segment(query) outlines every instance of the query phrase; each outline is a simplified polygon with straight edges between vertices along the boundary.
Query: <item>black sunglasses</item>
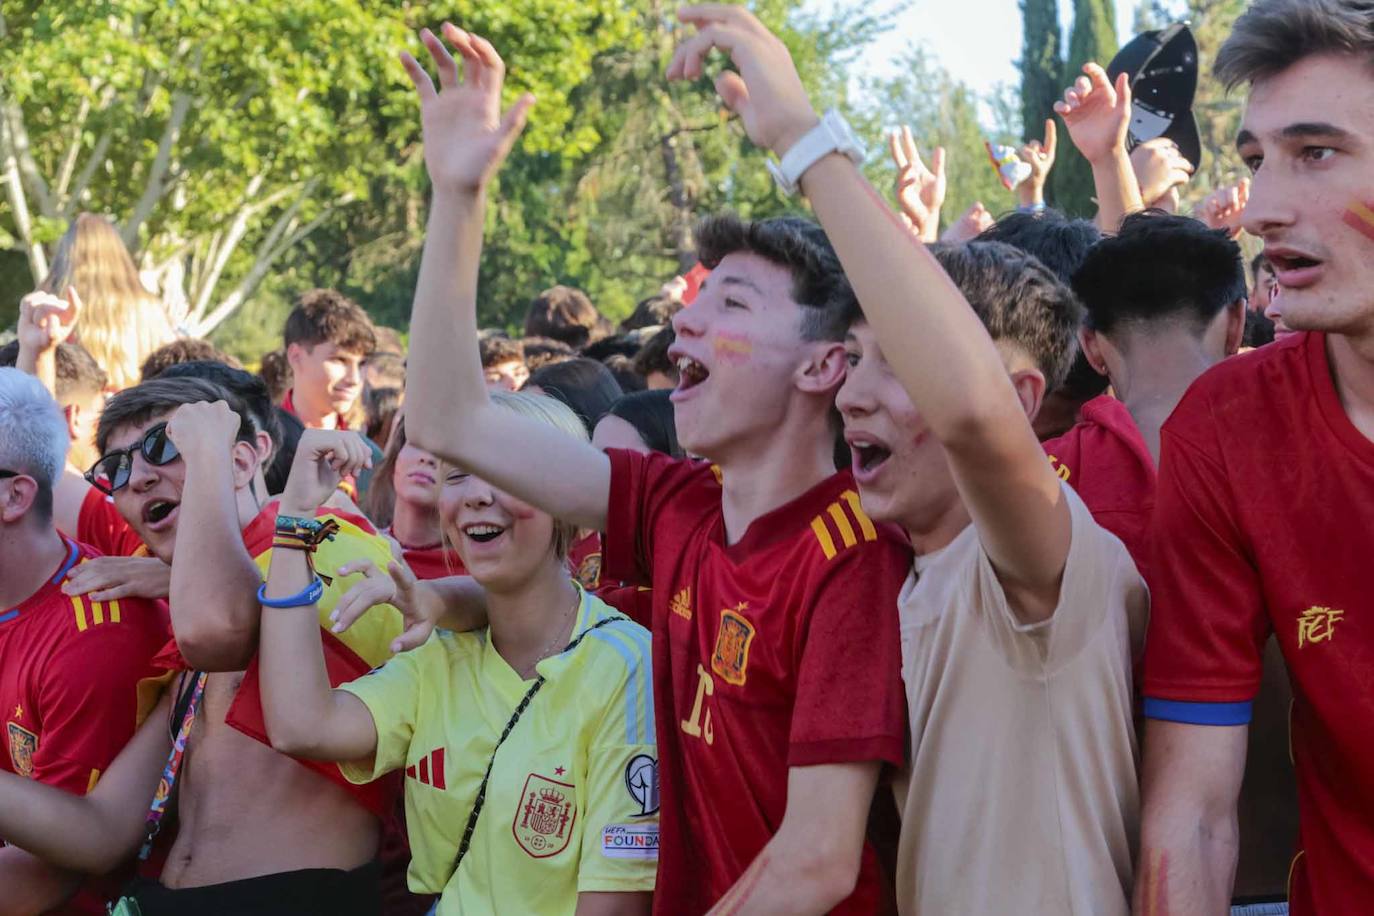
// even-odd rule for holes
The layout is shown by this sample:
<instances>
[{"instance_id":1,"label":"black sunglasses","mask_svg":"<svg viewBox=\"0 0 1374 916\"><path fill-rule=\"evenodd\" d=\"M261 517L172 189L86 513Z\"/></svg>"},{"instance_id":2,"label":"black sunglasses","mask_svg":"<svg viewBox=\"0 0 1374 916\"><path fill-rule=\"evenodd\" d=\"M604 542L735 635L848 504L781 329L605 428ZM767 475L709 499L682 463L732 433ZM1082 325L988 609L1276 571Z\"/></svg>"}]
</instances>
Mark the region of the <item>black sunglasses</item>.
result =
<instances>
[{"instance_id":1,"label":"black sunglasses","mask_svg":"<svg viewBox=\"0 0 1374 916\"><path fill-rule=\"evenodd\" d=\"M7 470L0 470L0 479L22 476L27 476L21 473L23 472Z\"/></svg>"},{"instance_id":2,"label":"black sunglasses","mask_svg":"<svg viewBox=\"0 0 1374 916\"><path fill-rule=\"evenodd\" d=\"M140 441L126 448L105 453L83 476L95 488L108 495L112 495L127 484L131 476L134 452L140 452L148 463L154 466L164 466L179 457L179 452L167 433L167 423L159 423L148 430Z\"/></svg>"}]
</instances>

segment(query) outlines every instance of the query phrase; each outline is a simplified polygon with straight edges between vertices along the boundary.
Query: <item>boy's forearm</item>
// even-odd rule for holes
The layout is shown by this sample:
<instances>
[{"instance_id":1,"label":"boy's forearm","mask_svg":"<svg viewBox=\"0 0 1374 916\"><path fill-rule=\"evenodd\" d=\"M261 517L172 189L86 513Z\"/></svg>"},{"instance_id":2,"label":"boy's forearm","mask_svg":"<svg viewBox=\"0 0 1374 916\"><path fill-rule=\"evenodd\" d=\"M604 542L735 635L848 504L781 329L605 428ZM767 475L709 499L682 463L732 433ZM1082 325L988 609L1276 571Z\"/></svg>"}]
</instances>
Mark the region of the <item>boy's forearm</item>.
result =
<instances>
[{"instance_id":1,"label":"boy's forearm","mask_svg":"<svg viewBox=\"0 0 1374 916\"><path fill-rule=\"evenodd\" d=\"M1116 233L1127 215L1144 209L1139 187L1129 156L1124 147L1120 147L1110 156L1091 164L1098 206L1097 223L1100 230L1105 233Z\"/></svg>"},{"instance_id":2,"label":"boy's forearm","mask_svg":"<svg viewBox=\"0 0 1374 916\"><path fill-rule=\"evenodd\" d=\"M301 753L309 749L318 730L327 720L331 703L331 690L323 657L317 607L313 605L285 608L262 608L259 658L263 709L269 739L275 748L287 753ZM274 550L264 592L269 599L278 599L302 593L314 580L303 551L279 548Z\"/></svg>"},{"instance_id":3,"label":"boy's forearm","mask_svg":"<svg viewBox=\"0 0 1374 916\"><path fill-rule=\"evenodd\" d=\"M470 426L480 408L489 403L477 348L476 299L486 195L435 191L431 206L411 320L411 344L407 391L407 433L416 445L453 462L462 463L464 441L480 442L480 434Z\"/></svg>"},{"instance_id":4,"label":"boy's forearm","mask_svg":"<svg viewBox=\"0 0 1374 916\"><path fill-rule=\"evenodd\" d=\"M174 551L177 562L172 564L170 604L173 627L182 656L196 669L214 671L237 671L246 667L257 647L259 611L255 592L262 578L244 546L228 453L188 461Z\"/></svg>"},{"instance_id":5,"label":"boy's forearm","mask_svg":"<svg viewBox=\"0 0 1374 916\"><path fill-rule=\"evenodd\" d=\"M88 797L78 796L60 789L0 770L0 834L7 842L53 866L92 874L103 873L118 864L111 835L114 831L103 820L99 807Z\"/></svg>"},{"instance_id":6,"label":"boy's forearm","mask_svg":"<svg viewBox=\"0 0 1374 916\"><path fill-rule=\"evenodd\" d=\"M910 237L896 217L847 158L833 154L816 163L802 178L803 188L840 259L869 323L883 342L885 356L935 436L948 447L958 444L974 424L991 429L1006 421L1000 415L1021 411L1001 358L978 317L932 255Z\"/></svg>"}]
</instances>

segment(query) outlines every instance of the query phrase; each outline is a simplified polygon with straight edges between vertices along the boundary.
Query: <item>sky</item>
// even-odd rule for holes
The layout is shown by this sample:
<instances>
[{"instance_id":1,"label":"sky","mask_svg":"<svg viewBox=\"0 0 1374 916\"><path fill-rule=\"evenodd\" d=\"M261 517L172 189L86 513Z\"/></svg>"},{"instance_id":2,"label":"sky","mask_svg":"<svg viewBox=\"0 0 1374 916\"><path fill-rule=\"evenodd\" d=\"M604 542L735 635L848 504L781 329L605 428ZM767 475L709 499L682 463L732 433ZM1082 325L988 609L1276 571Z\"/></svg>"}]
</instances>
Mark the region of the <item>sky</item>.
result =
<instances>
[{"instance_id":1,"label":"sky","mask_svg":"<svg viewBox=\"0 0 1374 916\"><path fill-rule=\"evenodd\" d=\"M897 17L893 29L876 41L862 57L857 69L864 75L889 75L893 63L911 42L924 46L952 76L982 94L992 90L998 83L1017 84L1018 75L1015 63L1021 48L1021 15L1017 0L910 0L909 6ZM1132 34L1135 0L1115 0L1118 36L1124 41ZM1072 20L1072 0L1059 0L1064 42L1066 49ZM824 9L837 0L815 0L817 7ZM881 9L895 4L890 1L871 0Z\"/></svg>"}]
</instances>

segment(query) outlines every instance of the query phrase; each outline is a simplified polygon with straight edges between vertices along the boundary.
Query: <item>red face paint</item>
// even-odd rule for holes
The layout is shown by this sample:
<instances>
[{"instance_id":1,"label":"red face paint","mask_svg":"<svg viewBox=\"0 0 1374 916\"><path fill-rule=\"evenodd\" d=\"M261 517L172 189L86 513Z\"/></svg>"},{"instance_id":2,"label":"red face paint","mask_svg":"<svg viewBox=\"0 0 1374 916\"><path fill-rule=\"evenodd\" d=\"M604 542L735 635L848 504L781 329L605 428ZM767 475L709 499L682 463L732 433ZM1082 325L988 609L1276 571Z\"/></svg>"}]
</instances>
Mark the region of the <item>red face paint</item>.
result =
<instances>
[{"instance_id":1,"label":"red face paint","mask_svg":"<svg viewBox=\"0 0 1374 916\"><path fill-rule=\"evenodd\" d=\"M1365 203L1355 199L1344 213L1342 218L1344 223L1374 242L1374 203Z\"/></svg>"}]
</instances>

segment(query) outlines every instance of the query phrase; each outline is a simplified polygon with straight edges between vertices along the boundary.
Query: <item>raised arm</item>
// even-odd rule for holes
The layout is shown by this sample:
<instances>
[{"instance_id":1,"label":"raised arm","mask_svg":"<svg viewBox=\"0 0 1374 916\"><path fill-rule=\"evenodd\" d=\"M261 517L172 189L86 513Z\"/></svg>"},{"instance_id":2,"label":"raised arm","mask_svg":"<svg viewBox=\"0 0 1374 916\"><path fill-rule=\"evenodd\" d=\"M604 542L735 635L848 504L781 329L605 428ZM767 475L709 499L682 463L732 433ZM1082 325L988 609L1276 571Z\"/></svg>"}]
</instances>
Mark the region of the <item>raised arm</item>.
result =
<instances>
[{"instance_id":1,"label":"raised arm","mask_svg":"<svg viewBox=\"0 0 1374 916\"><path fill-rule=\"evenodd\" d=\"M166 429L186 465L170 582L169 600L173 629L181 654L192 667L205 671L238 671L246 668L257 648L260 607L255 596L262 577L244 545L236 497L237 488L251 477L259 459L251 444L234 441L240 419L224 401L183 404L172 416Z\"/></svg>"},{"instance_id":2,"label":"raised arm","mask_svg":"<svg viewBox=\"0 0 1374 916\"><path fill-rule=\"evenodd\" d=\"M37 377L56 398L56 349L71 336L81 310L81 300L74 287L69 287L63 299L42 291L35 291L23 297L20 304L20 315L16 326L19 345L16 368Z\"/></svg>"},{"instance_id":3,"label":"raised arm","mask_svg":"<svg viewBox=\"0 0 1374 916\"><path fill-rule=\"evenodd\" d=\"M1044 190L1057 156L1057 129L1055 121L1051 118L1045 121L1044 141L1033 139L1025 143L1018 151L1018 156L1031 167L1031 175L1017 187L1018 205L1022 210L1033 210L1043 208L1045 204Z\"/></svg>"},{"instance_id":4,"label":"raised arm","mask_svg":"<svg viewBox=\"0 0 1374 916\"><path fill-rule=\"evenodd\" d=\"M1126 147L1132 100L1128 77L1123 73L1114 85L1100 65L1091 62L1084 65L1083 73L1064 94L1064 99L1055 103L1054 109L1065 121L1072 141L1091 166L1098 205L1097 223L1102 232L1115 233L1127 214L1143 209L1140 190Z\"/></svg>"},{"instance_id":5,"label":"raised arm","mask_svg":"<svg viewBox=\"0 0 1374 916\"><path fill-rule=\"evenodd\" d=\"M1205 726L1153 720L1147 721L1142 778L1142 826L1133 911L1137 916L1206 916L1228 911L1239 852L1237 805L1244 772L1249 726Z\"/></svg>"},{"instance_id":6,"label":"raised arm","mask_svg":"<svg viewBox=\"0 0 1374 916\"><path fill-rule=\"evenodd\" d=\"M576 442L550 426L492 406L486 390L477 344L476 299L487 188L523 127L533 97L525 95L502 115L499 107L505 65L488 41L445 23L443 34L462 57L464 76L441 40L426 29L420 34L439 72L438 92L420 63L406 53L401 58L420 98L426 160L433 195L411 321L411 346L407 376L407 429L413 443L566 521L600 531L605 525L610 476L609 458L589 445Z\"/></svg>"},{"instance_id":7,"label":"raised arm","mask_svg":"<svg viewBox=\"0 0 1374 916\"><path fill-rule=\"evenodd\" d=\"M956 482L999 577L1021 615L1034 621L1052 614L1070 541L1070 515L1057 478L1045 459L997 349L979 319L933 257L907 231L847 157L831 154L812 166L802 178L802 186L839 257L866 316L882 342L885 355L933 435L946 450ZM669 77L696 78L711 47L728 51L740 72L722 71L715 84L726 104L740 113L752 141L782 155L818 121L785 46L743 8L727 6L684 7L679 15L700 31L679 48L669 70Z\"/></svg>"},{"instance_id":8,"label":"raised arm","mask_svg":"<svg viewBox=\"0 0 1374 916\"><path fill-rule=\"evenodd\" d=\"M268 735L275 749L294 756L338 762L371 759L377 747L377 732L370 712L362 701L347 692L331 689L324 660L317 604L312 600L299 599L287 607L263 606L259 658L263 712ZM311 520L345 475L355 474L370 463L370 452L357 433L308 429L299 443L279 509L279 516ZM302 547L274 546L264 593L269 603L304 594L316 579L307 564L308 552Z\"/></svg>"},{"instance_id":9,"label":"raised arm","mask_svg":"<svg viewBox=\"0 0 1374 916\"><path fill-rule=\"evenodd\" d=\"M35 855L51 866L94 874L106 874L134 853L143 837L145 817L172 744L168 728L174 694L170 689L89 794L80 796L9 773L0 772L0 833L10 844Z\"/></svg>"}]
</instances>

